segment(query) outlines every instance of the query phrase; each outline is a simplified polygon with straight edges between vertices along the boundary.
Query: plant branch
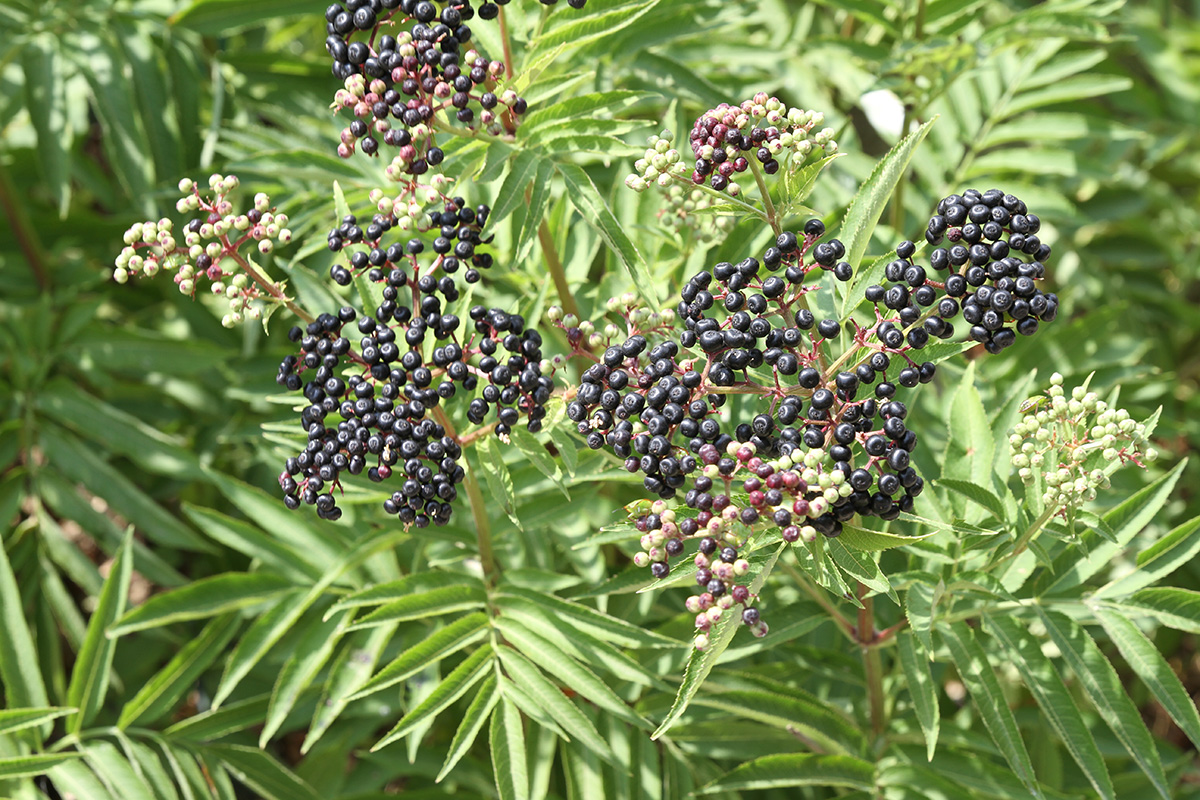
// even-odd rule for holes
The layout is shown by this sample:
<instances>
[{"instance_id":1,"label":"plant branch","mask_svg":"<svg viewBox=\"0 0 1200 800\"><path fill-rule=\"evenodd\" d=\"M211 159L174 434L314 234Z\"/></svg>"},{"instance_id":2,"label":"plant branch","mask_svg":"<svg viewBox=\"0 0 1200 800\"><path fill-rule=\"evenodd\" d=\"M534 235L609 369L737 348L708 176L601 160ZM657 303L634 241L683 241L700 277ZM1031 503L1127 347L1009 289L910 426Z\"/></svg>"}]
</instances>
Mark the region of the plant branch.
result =
<instances>
[{"instance_id":1,"label":"plant branch","mask_svg":"<svg viewBox=\"0 0 1200 800\"><path fill-rule=\"evenodd\" d=\"M763 175L756 158L749 158L748 162L763 199L768 223L777 237L782 233L782 222L775 208Z\"/></svg>"},{"instance_id":2,"label":"plant branch","mask_svg":"<svg viewBox=\"0 0 1200 800\"><path fill-rule=\"evenodd\" d=\"M37 284L39 291L46 292L50 287L51 281L44 250L36 231L14 187L6 166L0 161L0 202L17 244L24 256L27 265Z\"/></svg>"},{"instance_id":3,"label":"plant branch","mask_svg":"<svg viewBox=\"0 0 1200 800\"><path fill-rule=\"evenodd\" d=\"M839 631L851 641L855 641L853 623L840 612L830 601L826 594L818 588L813 586L796 567L789 563L780 562L798 586L825 610L833 620Z\"/></svg>"},{"instance_id":4,"label":"plant branch","mask_svg":"<svg viewBox=\"0 0 1200 800\"><path fill-rule=\"evenodd\" d=\"M1058 509L1054 506L1047 506L1040 516L1021 534L1015 542L1012 551L999 559L987 568L989 571L1015 558L1025 551L1033 537L1052 519Z\"/></svg>"},{"instance_id":5,"label":"plant branch","mask_svg":"<svg viewBox=\"0 0 1200 800\"><path fill-rule=\"evenodd\" d=\"M512 79L514 74L513 70L512 55L509 32L506 20L505 10L504 6L500 6L498 15L499 27L503 53L505 75L508 80Z\"/></svg>"},{"instance_id":6,"label":"plant branch","mask_svg":"<svg viewBox=\"0 0 1200 800\"><path fill-rule=\"evenodd\" d=\"M882 657L875 645L877 633L874 626L873 597L869 597L867 587L859 582L857 592L862 605L858 613L858 623L855 630L863 659L865 676L868 691L871 725L873 734L878 737L884 732L886 725L885 701L883 690Z\"/></svg>"},{"instance_id":7,"label":"plant branch","mask_svg":"<svg viewBox=\"0 0 1200 800\"><path fill-rule=\"evenodd\" d=\"M286 307L299 318L307 323L313 322L315 317L296 303L293 299L287 297L278 286L260 272L231 245L227 238L223 236L221 241L227 250L228 254L246 273L257 285Z\"/></svg>"},{"instance_id":8,"label":"plant branch","mask_svg":"<svg viewBox=\"0 0 1200 800\"><path fill-rule=\"evenodd\" d=\"M493 589L499 580L500 571L496 561L492 544L490 521L488 517L485 501L473 471L468 469L465 473L462 485L466 492L468 501L475 524L477 547L486 586ZM434 406L430 415L445 429L447 435L454 439L458 438L453 425L443 408Z\"/></svg>"},{"instance_id":9,"label":"plant branch","mask_svg":"<svg viewBox=\"0 0 1200 800\"><path fill-rule=\"evenodd\" d=\"M546 220L543 219L538 228L538 237L546 264L555 285L556 292L564 310L582 319L579 309L566 277L565 272Z\"/></svg>"}]
</instances>

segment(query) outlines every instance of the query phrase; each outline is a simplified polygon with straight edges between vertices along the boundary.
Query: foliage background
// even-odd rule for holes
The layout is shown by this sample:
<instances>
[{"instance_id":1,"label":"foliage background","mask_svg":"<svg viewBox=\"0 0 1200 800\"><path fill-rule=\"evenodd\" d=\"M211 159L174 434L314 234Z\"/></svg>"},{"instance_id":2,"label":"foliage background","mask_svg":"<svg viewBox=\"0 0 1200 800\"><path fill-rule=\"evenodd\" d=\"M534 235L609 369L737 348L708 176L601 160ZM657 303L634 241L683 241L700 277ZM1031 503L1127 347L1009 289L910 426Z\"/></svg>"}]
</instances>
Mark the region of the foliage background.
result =
<instances>
[{"instance_id":1,"label":"foliage background","mask_svg":"<svg viewBox=\"0 0 1200 800\"><path fill-rule=\"evenodd\" d=\"M434 667L418 675L409 690L354 703L302 757L305 732L331 669L327 664L285 709L270 698L282 664L320 639L318 613L257 660L234 651L248 669L234 686L223 682L223 661L265 610L285 606L322 573L375 518L367 505L354 505L340 527L285 512L272 493L289 410L268 401L290 321L226 331L204 302L183 302L166 280L117 286L107 279L125 227L169 209L179 177L236 171L248 191L267 190L291 214L298 242L276 259L306 306L329 305L324 231L334 218L329 186L337 179L353 200L375 183L375 165L335 158L336 129L324 108L335 87L321 43L320 4L260 0L93 0L71 3L6 0L0 9L0 520L11 574L0 575L5 629L30 631L3 644L21 669L5 675L6 706L79 706L74 664L112 663L103 704L58 721L52 739L83 730L82 761L27 763L25 772L49 769L59 791L89 798L162 796L369 797L387 788L494 797L492 770L482 736L446 783L433 783L466 705L381 755L366 749L443 677ZM685 247L658 228L652 204L625 191L621 181L644 136L665 124L682 134L701 109L766 90L791 104L824 110L844 152L807 201L834 229L851 197L907 121L940 117L912 163L912 180L894 196L868 253L920 232L932 199L969 185L998 184L1021 195L1044 219L1057 254L1052 279L1066 310L1043 334L977 366L983 407L996 414L1034 367L1041 385L1053 369L1110 393L1140 419L1163 407L1156 438L1164 455L1150 473L1123 471L1102 509L1179 464L1200 442L1200 286L1197 251L1200 240L1200 28L1194 3L1048 2L741 2L660 0L619 30L568 48L535 85L530 101L619 88L655 94L617 109L603 130L624 140L552 153L555 160L583 165L645 257L664 298L696 267L732 250ZM806 751L795 736L757 721L732 719L719 707L693 713L665 744L587 706L625 770L607 766L576 744L559 748L542 727L525 742L534 796L679 796L757 755ZM638 494L608 462L584 449L558 478L569 501L516 451L507 455L513 486L511 516L491 499L501 562L531 588L581 597L629 563L618 547L581 544ZM929 789L988 797L1024 796L962 698L952 666L935 666L943 728L937 775L923 765L923 747L899 670L890 681L898 724L887 796L924 796ZM182 620L104 644L88 637L90 617L121 614L102 594L106 575L132 567L130 605L158 591L263 565L290 579L247 594L245 619L231 606L211 622ZM718 674L724 687L800 684L858 720L866 719L843 675L862 669L831 628L795 626L771 652L744 644ZM544 213L584 316L631 283L555 178ZM352 571L354 587L460 561L474 543L467 512L459 508L455 527L417 537ZM1178 797L1200 797L1194 746L1118 656L1114 660L1158 745ZM1040 778L1053 796L1080 796L1090 789L1016 682L1005 681ZM538 244L495 273L488 295L534 319L555 299ZM1198 462L1173 477L1175 490L1109 572L1128 573L1133 553L1200 512ZM598 608L644 628L683 638L673 593L600 597ZM650 719L662 719L679 676L681 656L642 650L624 669L661 676L667 685L644 694L616 681ZM930 454L962 430L945 409L957 376L949 367L912 413L949 424L922 426ZM1195 632L1152 629L1154 642L1193 697L1200 688ZM1148 781L1124 759L1116 739L1096 734L1122 797L1153 796ZM130 703L181 646L199 643L156 699L131 710ZM518 1L509 6L518 64L542 7ZM28 729L0 736L0 758L30 758ZM1200 589L1200 569L1192 560L1169 577L1172 586ZM871 108L879 90L893 91L902 112L881 116ZM32 781L14 777L0 795L40 797ZM518 236L528 212L518 207L501 239ZM642 6L590 0L588 13ZM137 530L124 559L116 561L128 523ZM780 588L773 607L804 602ZM493 53L498 41L480 23L479 36ZM624 645L647 644L623 629Z\"/></svg>"}]
</instances>

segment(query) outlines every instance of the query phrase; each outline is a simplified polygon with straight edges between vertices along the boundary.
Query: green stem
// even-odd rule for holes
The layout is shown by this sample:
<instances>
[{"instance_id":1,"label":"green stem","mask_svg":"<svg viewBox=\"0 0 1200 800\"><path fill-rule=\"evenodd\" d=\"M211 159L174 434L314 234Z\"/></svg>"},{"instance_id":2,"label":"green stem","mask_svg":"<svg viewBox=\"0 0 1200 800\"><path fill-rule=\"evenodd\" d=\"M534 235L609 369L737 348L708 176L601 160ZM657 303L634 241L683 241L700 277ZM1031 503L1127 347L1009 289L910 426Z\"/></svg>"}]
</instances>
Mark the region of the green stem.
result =
<instances>
[{"instance_id":1,"label":"green stem","mask_svg":"<svg viewBox=\"0 0 1200 800\"><path fill-rule=\"evenodd\" d=\"M47 266L47 261L43 247L24 205L14 187L6 166L0 161L0 203L18 246L25 258L26 263L36 282L40 292L46 292L50 287L50 276Z\"/></svg>"},{"instance_id":2,"label":"green stem","mask_svg":"<svg viewBox=\"0 0 1200 800\"><path fill-rule=\"evenodd\" d=\"M546 264L555 285L556 292L564 310L582 319L578 306L566 277L564 269L547 222L544 218L538 226L538 237Z\"/></svg>"},{"instance_id":3,"label":"green stem","mask_svg":"<svg viewBox=\"0 0 1200 800\"><path fill-rule=\"evenodd\" d=\"M882 658L878 649L874 646L877 634L874 626L873 597L868 597L868 588L859 582L858 593L862 606L859 610L856 634L864 663L864 671L868 691L869 707L872 731L876 738L881 736L886 728L886 715L883 682Z\"/></svg>"},{"instance_id":4,"label":"green stem","mask_svg":"<svg viewBox=\"0 0 1200 800\"><path fill-rule=\"evenodd\" d=\"M296 303L293 299L287 297L278 286L260 272L232 246L226 237L222 237L222 243L226 248L228 253L257 285L286 307L299 318L307 323L313 322L315 317Z\"/></svg>"},{"instance_id":5,"label":"green stem","mask_svg":"<svg viewBox=\"0 0 1200 800\"><path fill-rule=\"evenodd\" d=\"M730 204L749 214L757 217L765 222L771 223L767 215L763 210L720 191L714 189L706 183L696 184L689 178L678 177L672 174L672 179L689 189L698 189L708 194L721 202Z\"/></svg>"},{"instance_id":6,"label":"green stem","mask_svg":"<svg viewBox=\"0 0 1200 800\"><path fill-rule=\"evenodd\" d=\"M469 506L475 523L477 547L485 582L488 588L494 588L499 580L500 570L496 561L492 544L491 529L485 501L473 471L468 469L465 473L462 485L466 492ZM433 407L431 414L451 438L458 439L455 429L444 409L440 407Z\"/></svg>"},{"instance_id":7,"label":"green stem","mask_svg":"<svg viewBox=\"0 0 1200 800\"><path fill-rule=\"evenodd\" d=\"M1025 551L1033 537L1052 519L1058 509L1054 506L1047 506L1040 516L1021 534L1015 542L1012 551L996 561L986 569L991 570L1015 558Z\"/></svg>"},{"instance_id":8,"label":"green stem","mask_svg":"<svg viewBox=\"0 0 1200 800\"><path fill-rule=\"evenodd\" d=\"M782 231L782 221L776 211L764 178L756 158L748 159L751 171L753 174L764 202L768 223L777 237Z\"/></svg>"},{"instance_id":9,"label":"green stem","mask_svg":"<svg viewBox=\"0 0 1200 800\"><path fill-rule=\"evenodd\" d=\"M812 585L796 567L789 563L780 561L796 584L830 615L839 631L851 641L855 641L853 623L842 614L830 601L827 595L820 589Z\"/></svg>"}]
</instances>

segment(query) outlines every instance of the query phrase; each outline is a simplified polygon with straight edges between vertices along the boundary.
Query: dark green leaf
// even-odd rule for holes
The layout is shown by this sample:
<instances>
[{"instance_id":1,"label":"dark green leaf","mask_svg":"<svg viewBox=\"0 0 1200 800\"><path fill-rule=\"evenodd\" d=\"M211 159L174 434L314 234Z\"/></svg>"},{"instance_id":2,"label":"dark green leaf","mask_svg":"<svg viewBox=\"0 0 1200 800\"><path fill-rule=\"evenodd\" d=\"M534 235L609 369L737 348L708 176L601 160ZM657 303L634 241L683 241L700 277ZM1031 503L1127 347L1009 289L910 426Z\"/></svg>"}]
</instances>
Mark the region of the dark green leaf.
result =
<instances>
[{"instance_id":1,"label":"dark green leaf","mask_svg":"<svg viewBox=\"0 0 1200 800\"><path fill-rule=\"evenodd\" d=\"M265 602L294 587L287 579L265 573L236 573L230 572L203 578L178 589L153 596L143 604L129 611L109 629L109 635L115 637L137 630L161 626L187 620L205 618Z\"/></svg>"},{"instance_id":2,"label":"dark green leaf","mask_svg":"<svg viewBox=\"0 0 1200 800\"><path fill-rule=\"evenodd\" d=\"M725 794L738 791L811 786L842 787L867 791L873 788L875 780L875 769L870 763L853 757L837 755L780 754L762 757L741 765L698 790L697 794Z\"/></svg>"}]
</instances>

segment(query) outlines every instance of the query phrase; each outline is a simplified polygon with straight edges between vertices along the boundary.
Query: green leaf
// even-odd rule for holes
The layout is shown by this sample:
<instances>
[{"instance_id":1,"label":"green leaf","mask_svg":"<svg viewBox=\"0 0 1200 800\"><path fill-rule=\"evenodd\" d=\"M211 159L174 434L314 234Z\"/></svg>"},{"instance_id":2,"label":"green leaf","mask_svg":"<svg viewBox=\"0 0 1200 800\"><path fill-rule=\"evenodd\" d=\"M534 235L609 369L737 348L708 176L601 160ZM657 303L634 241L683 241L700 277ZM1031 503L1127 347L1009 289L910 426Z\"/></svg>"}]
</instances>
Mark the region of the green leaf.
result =
<instances>
[{"instance_id":1,"label":"green leaf","mask_svg":"<svg viewBox=\"0 0 1200 800\"><path fill-rule=\"evenodd\" d=\"M827 540L825 546L833 560L847 575L863 584L873 591L887 596L900 607L900 602L887 577L882 572L872 557L861 552L851 551L841 542L840 537Z\"/></svg>"},{"instance_id":2,"label":"green leaf","mask_svg":"<svg viewBox=\"0 0 1200 800\"><path fill-rule=\"evenodd\" d=\"M521 524L515 513L515 494L511 476L493 435L486 435L478 440L474 448L478 455L480 465L490 492L519 531Z\"/></svg>"},{"instance_id":3,"label":"green leaf","mask_svg":"<svg viewBox=\"0 0 1200 800\"><path fill-rule=\"evenodd\" d=\"M1179 630L1194 633L1200 633L1200 592L1176 587L1155 587L1141 590L1121 601L1124 606L1131 606L1150 613L1164 625Z\"/></svg>"},{"instance_id":4,"label":"green leaf","mask_svg":"<svg viewBox=\"0 0 1200 800\"><path fill-rule=\"evenodd\" d=\"M30 777L44 774L52 768L77 757L81 754L65 752L64 753L38 754L7 758L0 758L0 780L4 780L25 777Z\"/></svg>"},{"instance_id":5,"label":"green leaf","mask_svg":"<svg viewBox=\"0 0 1200 800\"><path fill-rule=\"evenodd\" d=\"M1089 550L1084 554L1073 548L1054 561L1053 577L1047 577L1045 587L1038 592L1039 596L1061 593L1074 588L1109 565L1117 553L1155 517L1171 496L1174 488L1188 460L1184 458L1169 472L1150 485L1143 488L1105 514L1103 518L1113 532L1115 542L1084 540Z\"/></svg>"},{"instance_id":6,"label":"green leaf","mask_svg":"<svg viewBox=\"0 0 1200 800\"><path fill-rule=\"evenodd\" d=\"M653 281L644 259L608 206L583 168L574 164L558 162L557 168L567 184L567 196L586 222L594 228L608 247L615 252L626 269L637 293L652 308L658 308L662 302L657 287L657 283Z\"/></svg>"},{"instance_id":7,"label":"green leaf","mask_svg":"<svg viewBox=\"0 0 1200 800\"><path fill-rule=\"evenodd\" d=\"M24 615L24 609L18 585L3 545L0 543L0 680L3 684L6 705L11 708L22 707L47 707L49 703L31 633Z\"/></svg>"},{"instance_id":8,"label":"green leaf","mask_svg":"<svg viewBox=\"0 0 1200 800\"><path fill-rule=\"evenodd\" d=\"M458 573L434 571L420 571L397 580L375 585L350 595L336 603L327 614L328 616L343 610L373 605L385 605L403 599L411 595L424 593L434 589L457 586L482 588L482 583L476 578Z\"/></svg>"},{"instance_id":9,"label":"green leaf","mask_svg":"<svg viewBox=\"0 0 1200 800\"><path fill-rule=\"evenodd\" d=\"M301 748L301 753L307 753L321 738L349 703L350 696L369 680L382 652L395 633L397 624L350 634L346 639L341 651L331 666L326 684L319 699L314 717Z\"/></svg>"},{"instance_id":10,"label":"green leaf","mask_svg":"<svg viewBox=\"0 0 1200 800\"><path fill-rule=\"evenodd\" d=\"M595 14L571 15L569 22L550 29L530 42L526 55L527 59L533 59L538 55L562 45L578 46L584 43L613 33L631 24L657 4L660 0L645 0L613 7L606 4L603 11Z\"/></svg>"},{"instance_id":11,"label":"green leaf","mask_svg":"<svg viewBox=\"0 0 1200 800\"><path fill-rule=\"evenodd\" d=\"M840 225L839 236L846 248L845 260L857 267L869 247L873 232L896 187L904 177L908 166L917 148L927 135L936 118L934 117L904 137L877 163L852 200ZM841 316L845 317L861 297L861 287L858 280L852 280L842 300Z\"/></svg>"},{"instance_id":12,"label":"green leaf","mask_svg":"<svg viewBox=\"0 0 1200 800\"><path fill-rule=\"evenodd\" d=\"M298 701L304 689L311 685L321 669L332 654L351 617L351 612L347 611L312 623L284 664L272 692L270 703L259 740L259 747L265 749L272 736L279 730Z\"/></svg>"},{"instance_id":13,"label":"green leaf","mask_svg":"<svg viewBox=\"0 0 1200 800\"><path fill-rule=\"evenodd\" d=\"M493 668L492 661L494 654L490 645L486 644L476 650L446 676L423 701L406 713L386 735L371 747L371 752L375 752L400 739L429 722L467 692Z\"/></svg>"},{"instance_id":14,"label":"green leaf","mask_svg":"<svg viewBox=\"0 0 1200 800\"><path fill-rule=\"evenodd\" d=\"M1099 606L1092 606L1092 611L1129 665L1150 690L1154 697L1170 715L1193 743L1200 747L1200 715L1194 702L1174 671L1145 633L1121 613Z\"/></svg>"},{"instance_id":15,"label":"green leaf","mask_svg":"<svg viewBox=\"0 0 1200 800\"><path fill-rule=\"evenodd\" d=\"M1042 88L1021 93L1005 107L1004 119L1013 117L1021 112L1053 104L1068 103L1087 98L1123 91L1134 85L1128 77L1094 73L1085 75L1079 75L1064 79Z\"/></svg>"},{"instance_id":16,"label":"green leaf","mask_svg":"<svg viewBox=\"0 0 1200 800\"><path fill-rule=\"evenodd\" d=\"M633 711L616 693L593 672L566 653L557 645L530 627L501 615L496 622L505 639L542 669L556 678L563 684L610 714L633 725L650 729L650 725ZM549 635L556 636L552 630Z\"/></svg>"},{"instance_id":17,"label":"green leaf","mask_svg":"<svg viewBox=\"0 0 1200 800\"><path fill-rule=\"evenodd\" d=\"M948 478L942 478L935 481L936 485L950 490L970 500L988 511L998 520L1002 522L1008 521L1003 503L993 491L980 485L967 481Z\"/></svg>"},{"instance_id":18,"label":"green leaf","mask_svg":"<svg viewBox=\"0 0 1200 800\"><path fill-rule=\"evenodd\" d=\"M897 635L897 647L898 657L915 711L926 742L927 761L933 760L939 734L940 714L936 691L930 671L928 654L924 646L916 636L910 632Z\"/></svg>"},{"instance_id":19,"label":"green leaf","mask_svg":"<svg viewBox=\"0 0 1200 800\"><path fill-rule=\"evenodd\" d=\"M198 677L219 657L225 653L224 649L240 628L238 616L231 613L211 620L198 635L190 639L149 681L145 682L134 697L128 701L122 709L117 725L122 729L139 724L145 725L156 721L171 711L187 692L191 690Z\"/></svg>"},{"instance_id":20,"label":"green leaf","mask_svg":"<svg viewBox=\"0 0 1200 800\"><path fill-rule=\"evenodd\" d=\"M48 776L60 793L90 800L106 800L113 797L85 762L78 758L82 753L60 753L53 756L66 756L68 760L61 762L49 770Z\"/></svg>"},{"instance_id":21,"label":"green leaf","mask_svg":"<svg viewBox=\"0 0 1200 800\"><path fill-rule=\"evenodd\" d=\"M512 428L509 433L512 443L526 456L536 469L554 482L566 498L570 501L570 494L562 483L562 472L556 460L550 456L545 447L529 432L523 428Z\"/></svg>"},{"instance_id":22,"label":"green leaf","mask_svg":"<svg viewBox=\"0 0 1200 800\"><path fill-rule=\"evenodd\" d=\"M210 509L185 503L183 507L184 514L209 537L223 545L254 559L261 561L264 566L273 567L298 579L316 580L320 578L322 570L285 541L269 534L257 526Z\"/></svg>"},{"instance_id":23,"label":"green leaf","mask_svg":"<svg viewBox=\"0 0 1200 800\"><path fill-rule=\"evenodd\" d=\"M487 598L486 592L479 586L457 585L445 587L411 595L402 599L387 603L351 625L349 630L357 630L394 622L405 621L448 614L453 612L483 607Z\"/></svg>"},{"instance_id":24,"label":"green leaf","mask_svg":"<svg viewBox=\"0 0 1200 800\"><path fill-rule=\"evenodd\" d=\"M494 674L486 678L461 720L451 743L445 760L435 780L440 783L454 768L470 749L482 728L487 722L497 704L501 699L498 682ZM497 770L497 783L500 783L500 774Z\"/></svg>"},{"instance_id":25,"label":"green leaf","mask_svg":"<svg viewBox=\"0 0 1200 800\"><path fill-rule=\"evenodd\" d=\"M138 24L130 24L121 19L113 26L116 33L115 40L125 56L133 82L134 97L145 134L145 142L152 157L156 173L160 179L168 179L183 172L182 152L171 109L171 95L168 90L164 66L160 65L152 24L148 19Z\"/></svg>"},{"instance_id":26,"label":"green leaf","mask_svg":"<svg viewBox=\"0 0 1200 800\"><path fill-rule=\"evenodd\" d=\"M659 739L678 721L726 648L741 625L737 614L725 614L709 632L709 646L703 650L692 649L685 667L683 680L669 712L652 735L651 739ZM758 593L787 544L782 542L764 564L757 577L749 588L752 596Z\"/></svg>"},{"instance_id":27,"label":"green leaf","mask_svg":"<svg viewBox=\"0 0 1200 800\"><path fill-rule=\"evenodd\" d=\"M502 696L499 706L492 715L489 736L491 759L499 800L526 800L530 797L528 767L524 732L520 713L510 699Z\"/></svg>"},{"instance_id":28,"label":"green leaf","mask_svg":"<svg viewBox=\"0 0 1200 800\"><path fill-rule=\"evenodd\" d=\"M502 647L500 651L501 662L509 676L518 685L561 726L564 732L573 739L592 749L604 761L615 765L615 758L606 741L601 737L592 723L562 691L543 675L541 671L524 656L511 647Z\"/></svg>"},{"instance_id":29,"label":"green leaf","mask_svg":"<svg viewBox=\"0 0 1200 800\"><path fill-rule=\"evenodd\" d=\"M533 131L539 126L547 122L555 124L575 118L594 115L600 111L612 110L617 111L627 108L642 100L657 98L653 93L625 90L589 93L575 96L529 112L521 120L520 134L524 136Z\"/></svg>"},{"instance_id":30,"label":"green leaf","mask_svg":"<svg viewBox=\"0 0 1200 800\"><path fill-rule=\"evenodd\" d=\"M124 541L114 560L89 622L85 638L74 665L67 691L67 702L80 710L67 721L68 733L77 733L92 720L103 704L108 687L114 654L117 642L106 635L107 628L124 613L132 572L132 557L131 546L133 530L131 526L126 533Z\"/></svg>"},{"instance_id":31,"label":"green leaf","mask_svg":"<svg viewBox=\"0 0 1200 800\"><path fill-rule=\"evenodd\" d=\"M205 35L218 35L232 32L239 29L307 13L307 9L289 0L256 0L252 3L246 3L241 0L194 0L191 4L170 18L171 25L192 30Z\"/></svg>"},{"instance_id":32,"label":"green leaf","mask_svg":"<svg viewBox=\"0 0 1200 800\"><path fill-rule=\"evenodd\" d=\"M1180 525L1138 555L1136 569L1095 591L1094 598L1122 597L1155 583L1192 559L1200 550L1200 515Z\"/></svg>"},{"instance_id":33,"label":"green leaf","mask_svg":"<svg viewBox=\"0 0 1200 800\"><path fill-rule=\"evenodd\" d=\"M262 693L233 703L229 703L217 708L211 707L207 710L184 719L166 728L164 733L172 739L184 739L197 742L206 742L214 740L261 725L269 704L270 694Z\"/></svg>"},{"instance_id":34,"label":"green leaf","mask_svg":"<svg viewBox=\"0 0 1200 800\"><path fill-rule=\"evenodd\" d=\"M135 113L133 88L124 71L125 63L114 42L107 38L112 33L106 28L86 29L76 38L77 48L71 55L86 78L95 102L91 105L100 121L104 133L103 142L112 167L130 197L137 199L148 198L153 181L153 161L144 156L145 135L138 126L139 116ZM102 31L106 38L100 38L95 31Z\"/></svg>"},{"instance_id":35,"label":"green leaf","mask_svg":"<svg viewBox=\"0 0 1200 800\"><path fill-rule=\"evenodd\" d=\"M1032 765L1011 710L1007 704L1002 690L985 652L976 639L972 630L964 622L958 622L938 628L962 679L991 737L1022 783L1035 798L1043 796L1033 771Z\"/></svg>"},{"instance_id":36,"label":"green leaf","mask_svg":"<svg viewBox=\"0 0 1200 800\"><path fill-rule=\"evenodd\" d=\"M518 151L515 158L511 160L508 173L497 194L493 208L488 217L488 224L494 226L501 222L519 206L525 203L525 189L538 173L539 164L544 160L543 154L535 148L526 148Z\"/></svg>"},{"instance_id":37,"label":"green leaf","mask_svg":"<svg viewBox=\"0 0 1200 800\"><path fill-rule=\"evenodd\" d=\"M86 748L81 747L86 760L102 781L112 789L112 793L123 800L155 800L149 787L119 749L112 743L105 741L91 741Z\"/></svg>"},{"instance_id":38,"label":"green leaf","mask_svg":"<svg viewBox=\"0 0 1200 800\"><path fill-rule=\"evenodd\" d=\"M779 754L762 757L741 765L698 790L697 794L723 794L739 791L810 786L841 787L869 791L873 789L875 781L875 770L871 764L860 759L842 755Z\"/></svg>"},{"instance_id":39,"label":"green leaf","mask_svg":"<svg viewBox=\"0 0 1200 800\"><path fill-rule=\"evenodd\" d=\"M44 723L63 716L74 713L78 709L58 707L48 707L44 708L17 708L0 710L0 735L4 735L31 727L37 727Z\"/></svg>"},{"instance_id":40,"label":"green leaf","mask_svg":"<svg viewBox=\"0 0 1200 800\"><path fill-rule=\"evenodd\" d=\"M241 636L227 661L219 684L212 700L212 707L219 708L252 669L279 641L289 631L312 602L312 593L306 598L299 589L284 595L270 608L257 617Z\"/></svg>"},{"instance_id":41,"label":"green leaf","mask_svg":"<svg viewBox=\"0 0 1200 800\"><path fill-rule=\"evenodd\" d=\"M1115 670L1087 633L1071 619L1037 605L1036 610L1047 630L1099 713L1163 798L1169 800L1171 795L1153 738L1147 729L1137 708L1127 695Z\"/></svg>"},{"instance_id":42,"label":"green leaf","mask_svg":"<svg viewBox=\"0 0 1200 800\"><path fill-rule=\"evenodd\" d=\"M321 795L307 783L268 754L257 748L239 745L209 745L206 749L218 758L223 766L240 782L268 800L321 800Z\"/></svg>"},{"instance_id":43,"label":"green leaf","mask_svg":"<svg viewBox=\"0 0 1200 800\"><path fill-rule=\"evenodd\" d=\"M737 716L762 722L811 739L824 750L831 750L837 754L848 755L861 752L866 744L863 734L839 713L801 690L790 696L768 691L736 690L716 693L709 697L703 696L693 699L694 704L714 708Z\"/></svg>"},{"instance_id":44,"label":"green leaf","mask_svg":"<svg viewBox=\"0 0 1200 800\"><path fill-rule=\"evenodd\" d=\"M483 638L488 633L488 616L480 611L462 618L449 625L434 632L424 640L408 649L386 666L349 698L352 700L367 696L392 686L416 674L427 667Z\"/></svg>"},{"instance_id":45,"label":"green leaf","mask_svg":"<svg viewBox=\"0 0 1200 800\"><path fill-rule=\"evenodd\" d=\"M551 193L552 181L555 171L553 163L547 159L538 162L537 171L531 183L531 191L524 218L514 251L514 258L519 263L525 261L534 240L544 219Z\"/></svg>"},{"instance_id":46,"label":"green leaf","mask_svg":"<svg viewBox=\"0 0 1200 800\"><path fill-rule=\"evenodd\" d=\"M228 572L200 579L181 588L153 596L140 606L129 611L112 626L107 634L111 637L118 637L133 631L214 616L265 602L294 587L287 579L267 573L240 573Z\"/></svg>"},{"instance_id":47,"label":"green leaf","mask_svg":"<svg viewBox=\"0 0 1200 800\"><path fill-rule=\"evenodd\" d=\"M979 392L975 386L976 362L972 361L964 373L947 412L946 424L949 431L942 467L942 476L960 476L980 486L991 486L995 445Z\"/></svg>"},{"instance_id":48,"label":"green leaf","mask_svg":"<svg viewBox=\"0 0 1200 800\"><path fill-rule=\"evenodd\" d=\"M1104 798L1116 798L1115 791L1103 758L1083 717L1069 691L1048 657L1044 656L1039 642L1010 616L989 612L987 616L989 630L1010 656L1009 662L1016 666L1025 684L1063 743L1099 795Z\"/></svg>"},{"instance_id":49,"label":"green leaf","mask_svg":"<svg viewBox=\"0 0 1200 800\"><path fill-rule=\"evenodd\" d=\"M25 105L37 136L36 152L45 184L55 198L60 218L66 216L71 196L70 169L70 156L71 136L68 123L64 76L64 65L66 61L58 50L54 36L47 31L25 40L20 50L24 75Z\"/></svg>"},{"instance_id":50,"label":"green leaf","mask_svg":"<svg viewBox=\"0 0 1200 800\"><path fill-rule=\"evenodd\" d=\"M603 640L626 647L640 648L645 647L680 647L684 643L635 625L629 622L597 610L586 605L535 590L506 585L502 595L511 595L529 600L569 625Z\"/></svg>"},{"instance_id":51,"label":"green leaf","mask_svg":"<svg viewBox=\"0 0 1200 800\"><path fill-rule=\"evenodd\" d=\"M861 551L879 551L912 544L935 535L941 531L935 530L928 533L910 536L870 530L843 522L842 532L838 538L841 542L851 548Z\"/></svg>"}]
</instances>

